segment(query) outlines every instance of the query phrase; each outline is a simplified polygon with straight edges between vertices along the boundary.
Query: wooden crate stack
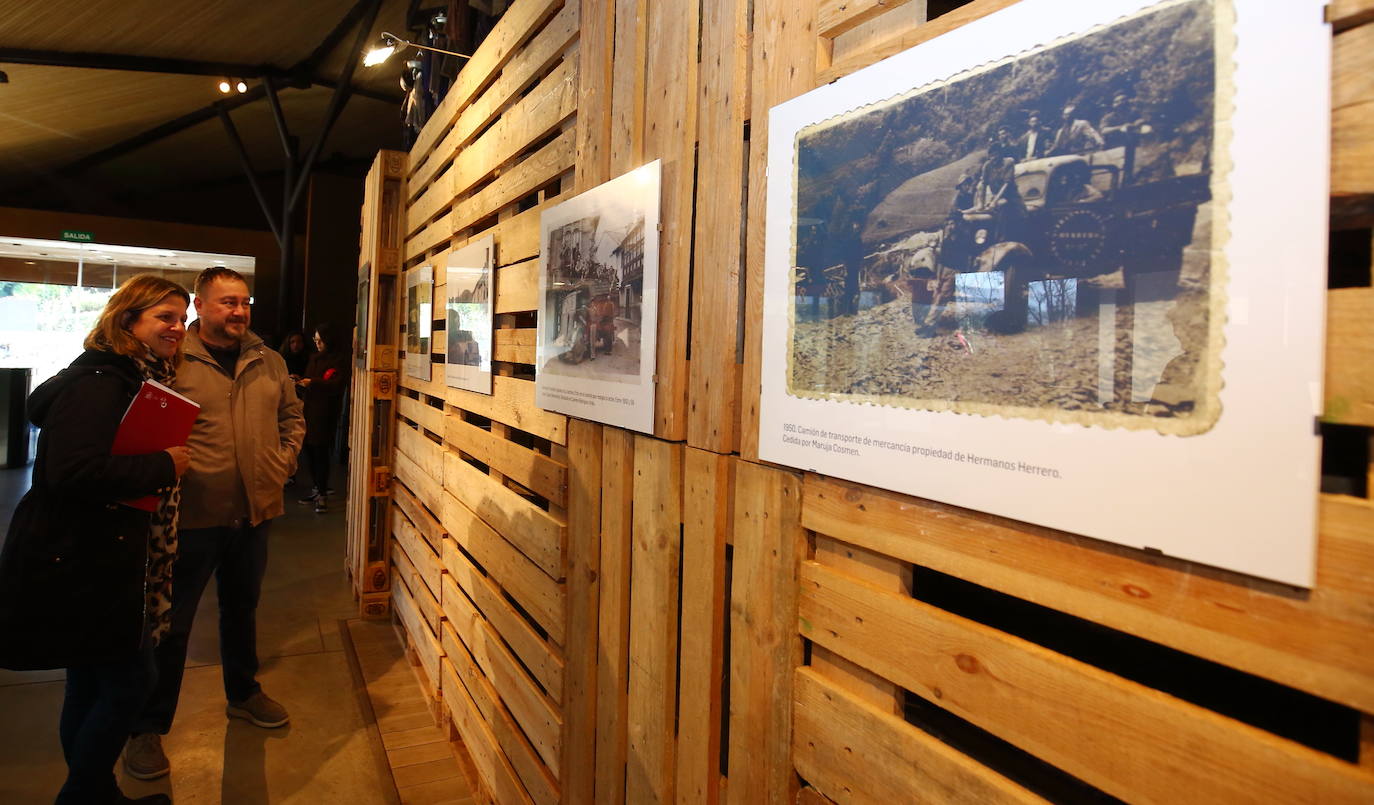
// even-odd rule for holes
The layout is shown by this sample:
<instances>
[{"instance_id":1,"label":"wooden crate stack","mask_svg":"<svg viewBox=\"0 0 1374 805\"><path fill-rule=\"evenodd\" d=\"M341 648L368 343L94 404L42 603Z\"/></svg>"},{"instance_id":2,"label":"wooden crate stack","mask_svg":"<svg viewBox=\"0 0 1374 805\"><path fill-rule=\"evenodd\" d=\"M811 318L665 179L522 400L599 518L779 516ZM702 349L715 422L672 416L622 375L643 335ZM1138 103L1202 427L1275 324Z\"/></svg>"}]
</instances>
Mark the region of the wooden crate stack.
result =
<instances>
[{"instance_id":1,"label":"wooden crate stack","mask_svg":"<svg viewBox=\"0 0 1374 805\"><path fill-rule=\"evenodd\" d=\"M355 596L360 600L360 614L366 618L384 617L390 612L388 543L386 526L390 494L390 473L396 380L397 339L395 311L401 262L401 215L407 154L385 150L379 154L367 175L361 223L358 289L368 297L358 301L366 313L363 333L355 332L355 349L366 351L352 378L349 432L349 466L347 506L347 566Z\"/></svg>"},{"instance_id":2,"label":"wooden crate stack","mask_svg":"<svg viewBox=\"0 0 1374 805\"><path fill-rule=\"evenodd\" d=\"M998 763L1007 754L1125 800L1367 800L1374 795L1374 655L1363 648L1374 624L1374 506L1369 499L1323 495L1318 586L1308 594L961 509L759 463L756 440L768 108L1007 5L1012 0L975 0L928 22L923 0L706 0L698 5L655 0L517 0L459 75L402 167L399 270L431 265L440 301L447 253L490 233L497 243L494 395L448 389L442 380L443 322L435 321L433 380L396 376L394 450L375 462L392 474L391 506L373 523L394 608L435 704L473 759L485 796L497 802L705 803L1037 800L1041 790ZM532 404L540 211L655 158L664 160L657 415L652 436L544 412ZM1355 760L1340 758L1055 650L922 597L921 582L934 576L1051 611L1325 699L1355 715L1365 732ZM1369 234L1374 173L1368 70L1374 1L1333 2L1337 60L1333 227ZM1373 289L1330 291L1327 406L1331 422L1374 428ZM923 707L1002 747L991 754L914 726ZM350 568L359 570L366 511L350 509ZM388 300L386 344L400 344L400 273ZM354 441L372 389L356 386Z\"/></svg>"}]
</instances>

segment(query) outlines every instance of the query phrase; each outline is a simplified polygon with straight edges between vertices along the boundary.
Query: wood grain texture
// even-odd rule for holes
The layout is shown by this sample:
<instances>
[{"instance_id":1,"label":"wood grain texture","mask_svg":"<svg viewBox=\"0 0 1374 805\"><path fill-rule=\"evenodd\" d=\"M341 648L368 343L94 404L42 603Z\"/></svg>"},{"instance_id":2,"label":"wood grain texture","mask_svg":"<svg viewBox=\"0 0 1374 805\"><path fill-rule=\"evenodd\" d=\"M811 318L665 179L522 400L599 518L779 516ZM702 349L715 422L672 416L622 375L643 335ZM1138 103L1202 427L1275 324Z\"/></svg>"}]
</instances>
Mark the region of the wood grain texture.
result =
<instances>
[{"instance_id":1,"label":"wood grain texture","mask_svg":"<svg viewBox=\"0 0 1374 805\"><path fill-rule=\"evenodd\" d=\"M748 188L748 211L745 261L746 285L745 347L741 409L740 455L747 459L758 459L758 403L761 393L762 312L766 213L768 116L770 108L816 87L816 45L814 31L817 0L755 0L751 69L751 122Z\"/></svg>"},{"instance_id":2,"label":"wood grain texture","mask_svg":"<svg viewBox=\"0 0 1374 805\"><path fill-rule=\"evenodd\" d=\"M511 604L503 595L500 587L473 564L455 545L445 545L442 558L447 573L442 583L446 591L441 597L441 605L446 605L448 584L456 587L494 627L524 665L550 696L557 700L562 698L564 685L565 665L561 652L549 644Z\"/></svg>"},{"instance_id":3,"label":"wood grain texture","mask_svg":"<svg viewBox=\"0 0 1374 805\"><path fill-rule=\"evenodd\" d=\"M499 481L463 460L454 451L445 451L443 458L444 490L455 497L513 545L518 548L553 579L558 580L564 577L564 550L567 526L565 522L541 508Z\"/></svg>"},{"instance_id":4,"label":"wood grain texture","mask_svg":"<svg viewBox=\"0 0 1374 805\"><path fill-rule=\"evenodd\" d=\"M568 130L520 161L489 184L470 196L457 202L450 217L451 233L459 233L491 215L506 205L513 204L572 169L575 155L575 131Z\"/></svg>"},{"instance_id":5,"label":"wood grain texture","mask_svg":"<svg viewBox=\"0 0 1374 805\"><path fill-rule=\"evenodd\" d=\"M644 160L662 159L662 183L660 207L657 343L654 434L666 440L679 441L687 438L688 329L692 268L692 252L697 111L698 43L700 20L696 3L656 2L649 4L647 35L650 43L645 64L646 117L644 124Z\"/></svg>"},{"instance_id":6,"label":"wood grain texture","mask_svg":"<svg viewBox=\"0 0 1374 805\"><path fill-rule=\"evenodd\" d=\"M461 685L495 738L500 750L515 772L525 791L540 805L556 805L560 797L558 780L543 764L534 748L502 701L497 689L468 648L459 631L446 621L441 636L441 642L446 657L442 682L445 697L454 691L454 685Z\"/></svg>"},{"instance_id":7,"label":"wood grain texture","mask_svg":"<svg viewBox=\"0 0 1374 805\"><path fill-rule=\"evenodd\" d=\"M564 802L569 803L594 803L596 762L597 680L601 505L602 425L572 419L569 426L568 462L576 471L571 474L567 498L568 534L568 571L567 575L568 619L567 687L565 696L560 697L563 722L562 744L564 753L561 763Z\"/></svg>"},{"instance_id":8,"label":"wood grain texture","mask_svg":"<svg viewBox=\"0 0 1374 805\"><path fill-rule=\"evenodd\" d=\"M578 40L578 73L579 77L577 127L578 132L575 192L584 192L612 178L610 162L612 108L612 90L614 79L614 53L616 4L599 0L577 0L582 22Z\"/></svg>"},{"instance_id":9,"label":"wood grain texture","mask_svg":"<svg viewBox=\"0 0 1374 805\"><path fill-rule=\"evenodd\" d=\"M1193 566L1181 571L1136 551L1021 523L808 474L802 521L808 528L1021 598L1087 619L1364 710L1374 710L1374 656L1365 649L1374 620L1374 509L1368 502L1323 495L1320 511L1317 586L1310 594L1296 595L1281 586Z\"/></svg>"},{"instance_id":10,"label":"wood grain texture","mask_svg":"<svg viewBox=\"0 0 1374 805\"><path fill-rule=\"evenodd\" d=\"M649 0L614 0L614 67L612 71L610 136L609 147L610 178L623 174L645 162L644 147L645 94L648 39L647 29Z\"/></svg>"},{"instance_id":11,"label":"wood grain texture","mask_svg":"<svg viewBox=\"0 0 1374 805\"><path fill-rule=\"evenodd\" d=\"M503 438L486 429L466 422L451 412L446 420L443 432L448 445L506 475L532 491L561 506L566 503L567 483L567 467L534 450Z\"/></svg>"},{"instance_id":12,"label":"wood grain texture","mask_svg":"<svg viewBox=\"0 0 1374 805\"><path fill-rule=\"evenodd\" d=\"M862 24L906 3L911 0L824 0L818 6L816 32L818 36L832 39Z\"/></svg>"},{"instance_id":13,"label":"wood grain texture","mask_svg":"<svg viewBox=\"0 0 1374 805\"><path fill-rule=\"evenodd\" d=\"M460 389L445 389L444 396L448 405L469 411L559 444L565 444L567 419L565 415L545 411L534 404L534 382L511 377L493 376L493 395L483 395Z\"/></svg>"},{"instance_id":14,"label":"wood grain texture","mask_svg":"<svg viewBox=\"0 0 1374 805\"><path fill-rule=\"evenodd\" d=\"M681 647L676 782L676 801L681 804L715 805L720 791L720 762L722 734L722 690L726 588L726 545L733 522L732 495L736 458L690 448L685 451L684 490L685 507L682 537Z\"/></svg>"},{"instance_id":15,"label":"wood grain texture","mask_svg":"<svg viewBox=\"0 0 1374 805\"><path fill-rule=\"evenodd\" d=\"M1374 25L1365 24L1340 33L1334 38L1333 67L1335 78L1333 88L1331 192L1336 194L1374 193L1374 81L1370 77L1374 62L1371 50L1374 46Z\"/></svg>"},{"instance_id":16,"label":"wood grain texture","mask_svg":"<svg viewBox=\"0 0 1374 805\"><path fill-rule=\"evenodd\" d=\"M534 803L519 780L518 776L502 749L490 723L484 717L481 710L464 685L452 663L445 659L443 667L442 695L455 727L471 757L480 777L483 788L499 803Z\"/></svg>"},{"instance_id":17,"label":"wood grain texture","mask_svg":"<svg viewBox=\"0 0 1374 805\"><path fill-rule=\"evenodd\" d=\"M392 535L407 555L421 583L437 598L440 590L440 580L443 574L443 566L440 556L425 540L399 507L393 507L391 514Z\"/></svg>"},{"instance_id":18,"label":"wood grain texture","mask_svg":"<svg viewBox=\"0 0 1374 805\"><path fill-rule=\"evenodd\" d=\"M625 770L627 746L627 710L632 522L631 517L634 483L635 450L633 434L618 428L604 427L602 434L601 509L598 646L596 785L595 798L597 803L623 803L625 799Z\"/></svg>"},{"instance_id":19,"label":"wood grain texture","mask_svg":"<svg viewBox=\"0 0 1374 805\"><path fill-rule=\"evenodd\" d=\"M675 711L677 688L678 603L683 493L682 446L645 436L635 436L634 461L634 496L631 568L628 696L627 700L628 732L626 771L626 801L630 803L668 803L674 801L675 769Z\"/></svg>"},{"instance_id":20,"label":"wood grain texture","mask_svg":"<svg viewBox=\"0 0 1374 805\"><path fill-rule=\"evenodd\" d=\"M798 668L795 675L794 748L798 771L821 793L836 803L929 803L939 805L946 803L1038 803L1044 800L933 737L827 679L812 669Z\"/></svg>"},{"instance_id":21,"label":"wood grain texture","mask_svg":"<svg viewBox=\"0 0 1374 805\"><path fill-rule=\"evenodd\" d=\"M1367 24L1374 21L1374 0L1331 0L1328 7L1327 17L1337 31L1360 25Z\"/></svg>"},{"instance_id":22,"label":"wood grain texture","mask_svg":"<svg viewBox=\"0 0 1374 805\"><path fill-rule=\"evenodd\" d=\"M565 639L565 595L563 587L545 573L527 557L493 530L453 495L445 493L441 520L451 536L455 547L460 546L472 556L484 571L492 576L546 632L554 643L562 645ZM454 564L446 556L445 564L450 567Z\"/></svg>"},{"instance_id":23,"label":"wood grain texture","mask_svg":"<svg viewBox=\"0 0 1374 805\"><path fill-rule=\"evenodd\" d=\"M733 805L790 804L798 788L791 758L792 713L791 708L793 670L802 663L802 643L796 632L798 563L804 551L805 535L801 526L801 484L797 475L743 461L737 467L735 489L734 546L730 612L731 622L731 672L728 801Z\"/></svg>"},{"instance_id":24,"label":"wood grain texture","mask_svg":"<svg viewBox=\"0 0 1374 805\"><path fill-rule=\"evenodd\" d=\"M1326 357L1324 390L1325 406L1323 418L1330 422L1374 427L1374 288L1344 288L1327 291Z\"/></svg>"},{"instance_id":25,"label":"wood grain texture","mask_svg":"<svg viewBox=\"0 0 1374 805\"><path fill-rule=\"evenodd\" d=\"M1302 746L903 595L888 592L810 561L801 570L800 622L803 635L892 680L909 690L1114 796L1133 802L1173 802L1182 797L1215 802L1251 799L1257 790L1278 801L1362 802L1374 795L1374 774Z\"/></svg>"},{"instance_id":26,"label":"wood grain texture","mask_svg":"<svg viewBox=\"0 0 1374 805\"><path fill-rule=\"evenodd\" d=\"M871 47L854 49L844 56L835 58L828 68L817 73L817 84L825 84L948 32L1014 4L1020 0L976 0L937 17L922 25L910 28L897 36L885 38Z\"/></svg>"},{"instance_id":27,"label":"wood grain texture","mask_svg":"<svg viewBox=\"0 0 1374 805\"><path fill-rule=\"evenodd\" d=\"M393 609L410 639L410 645L414 648L431 690L437 691L439 687L439 664L443 654L442 649L437 639L426 623L410 591L402 580L393 575L392 586L392 599Z\"/></svg>"},{"instance_id":28,"label":"wood grain texture","mask_svg":"<svg viewBox=\"0 0 1374 805\"><path fill-rule=\"evenodd\" d=\"M739 448L739 392L737 368L737 343L742 325L741 275L743 255L740 222L744 212L745 148L744 133L749 72L748 0L713 0L703 3L701 72L696 102L698 109L698 172L694 258L691 294L692 320L687 439L691 446L726 454Z\"/></svg>"}]
</instances>

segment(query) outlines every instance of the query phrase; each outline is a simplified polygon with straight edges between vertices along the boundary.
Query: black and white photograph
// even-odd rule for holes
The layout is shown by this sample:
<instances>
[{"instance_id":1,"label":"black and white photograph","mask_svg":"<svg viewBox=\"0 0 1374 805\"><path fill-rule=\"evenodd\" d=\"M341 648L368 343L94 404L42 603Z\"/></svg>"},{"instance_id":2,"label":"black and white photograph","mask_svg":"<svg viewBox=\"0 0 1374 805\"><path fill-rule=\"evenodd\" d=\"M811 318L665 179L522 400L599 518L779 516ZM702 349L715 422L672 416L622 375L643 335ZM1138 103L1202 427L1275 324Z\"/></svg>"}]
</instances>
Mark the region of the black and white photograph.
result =
<instances>
[{"instance_id":1,"label":"black and white photograph","mask_svg":"<svg viewBox=\"0 0 1374 805\"><path fill-rule=\"evenodd\" d=\"M643 430L651 430L653 399L652 377L656 354L657 259L659 192L659 165L656 161L562 203L541 215L541 261L537 380L542 407ZM623 413L628 419L614 421L600 417L620 417Z\"/></svg>"},{"instance_id":2,"label":"black and white photograph","mask_svg":"<svg viewBox=\"0 0 1374 805\"><path fill-rule=\"evenodd\" d=\"M1181 436L1205 432L1218 415L1215 394L1222 370L1215 358L1224 299L1214 258L1224 234L1212 223L1226 214L1213 186L1225 179L1215 158L1218 60L1219 41L1213 0L1162 3L1153 10L887 103L807 128L797 138L797 206L790 389L797 395L860 396L890 405L1086 422L1101 426L1151 428Z\"/></svg>"},{"instance_id":3,"label":"black and white photograph","mask_svg":"<svg viewBox=\"0 0 1374 805\"><path fill-rule=\"evenodd\" d=\"M762 460L1300 586L1313 580L1320 442L1311 424L1321 412L1328 203L1331 36L1318 0L1023 0L771 108L768 119L758 445Z\"/></svg>"},{"instance_id":4,"label":"black and white photograph","mask_svg":"<svg viewBox=\"0 0 1374 805\"><path fill-rule=\"evenodd\" d=\"M492 394L491 365L492 357L494 237L489 235L449 254L444 287L447 350L446 354L445 379L448 386L486 394Z\"/></svg>"},{"instance_id":5,"label":"black and white photograph","mask_svg":"<svg viewBox=\"0 0 1374 805\"><path fill-rule=\"evenodd\" d=\"M434 290L432 266L427 265L406 271L406 317L405 372L409 376L426 381L433 379L430 354L433 322L433 304Z\"/></svg>"}]
</instances>

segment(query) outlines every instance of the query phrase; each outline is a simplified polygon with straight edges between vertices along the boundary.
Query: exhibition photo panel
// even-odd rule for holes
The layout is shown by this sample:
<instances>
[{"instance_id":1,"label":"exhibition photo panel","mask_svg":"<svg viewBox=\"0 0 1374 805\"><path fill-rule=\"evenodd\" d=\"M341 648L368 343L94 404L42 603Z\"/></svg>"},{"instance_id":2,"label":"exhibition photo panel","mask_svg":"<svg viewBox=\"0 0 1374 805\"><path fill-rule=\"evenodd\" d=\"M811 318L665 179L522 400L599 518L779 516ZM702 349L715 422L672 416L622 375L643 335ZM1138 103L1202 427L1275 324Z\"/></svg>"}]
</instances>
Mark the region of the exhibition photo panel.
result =
<instances>
[{"instance_id":1,"label":"exhibition photo panel","mask_svg":"<svg viewBox=\"0 0 1374 805\"><path fill-rule=\"evenodd\" d=\"M431 356L431 344L433 321L433 303L434 291L432 266L426 265L406 271L406 318L405 371L408 376L428 382L432 379Z\"/></svg>"},{"instance_id":2,"label":"exhibition photo panel","mask_svg":"<svg viewBox=\"0 0 1374 805\"><path fill-rule=\"evenodd\" d=\"M445 311L447 344L445 372L447 386L490 395L492 391L492 361L494 237L488 235L450 254L446 262Z\"/></svg>"},{"instance_id":3,"label":"exhibition photo panel","mask_svg":"<svg viewBox=\"0 0 1374 805\"><path fill-rule=\"evenodd\" d=\"M1071 16L1057 0L1026 0L772 109L770 121L760 456L777 462L1299 585L1312 584L1318 449L1311 421L1320 412L1330 43L1317 0L1276 5L1254 0L1109 0L1075 7Z\"/></svg>"}]
</instances>

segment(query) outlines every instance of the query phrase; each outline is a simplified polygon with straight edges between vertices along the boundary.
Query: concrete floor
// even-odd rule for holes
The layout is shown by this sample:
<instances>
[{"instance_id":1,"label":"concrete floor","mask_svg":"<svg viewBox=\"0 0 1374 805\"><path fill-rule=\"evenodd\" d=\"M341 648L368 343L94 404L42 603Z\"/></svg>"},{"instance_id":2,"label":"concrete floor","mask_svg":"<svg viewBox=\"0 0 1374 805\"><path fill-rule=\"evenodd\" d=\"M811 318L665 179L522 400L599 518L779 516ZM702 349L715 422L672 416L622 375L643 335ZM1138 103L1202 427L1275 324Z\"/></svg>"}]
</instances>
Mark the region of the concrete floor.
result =
<instances>
[{"instance_id":1,"label":"concrete floor","mask_svg":"<svg viewBox=\"0 0 1374 805\"><path fill-rule=\"evenodd\" d=\"M344 509L342 500L323 516L295 503L295 487L288 489L287 514L274 525L268 571L259 610L260 679L266 691L291 711L292 724L276 730L261 730L239 719L227 720L219 664L215 597L212 584L198 610L176 722L163 743L173 768L170 777L143 783L120 775L123 790L132 797L166 791L179 803L221 803L228 805L274 803L391 803L399 801L377 730L365 717L357 671L351 669L339 620L357 616L344 571ZM0 804L50 803L66 774L56 731L64 684L62 671L23 673L0 671ZM0 511L6 526L14 503L28 486L28 470L0 470ZM339 490L345 485L341 469L333 485Z\"/></svg>"}]
</instances>

